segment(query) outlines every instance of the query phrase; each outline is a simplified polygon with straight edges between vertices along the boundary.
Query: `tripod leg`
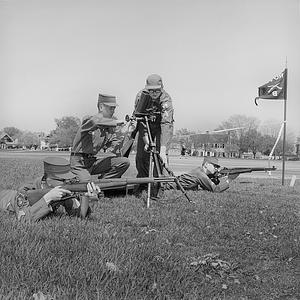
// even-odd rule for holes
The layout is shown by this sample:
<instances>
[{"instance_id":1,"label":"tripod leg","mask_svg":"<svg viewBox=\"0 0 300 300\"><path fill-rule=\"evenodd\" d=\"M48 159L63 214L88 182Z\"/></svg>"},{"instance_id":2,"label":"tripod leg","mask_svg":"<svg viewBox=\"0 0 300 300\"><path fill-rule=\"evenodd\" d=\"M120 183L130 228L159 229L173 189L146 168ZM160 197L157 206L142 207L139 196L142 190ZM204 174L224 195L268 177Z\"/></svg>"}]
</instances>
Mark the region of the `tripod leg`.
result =
<instances>
[{"instance_id":1,"label":"tripod leg","mask_svg":"<svg viewBox=\"0 0 300 300\"><path fill-rule=\"evenodd\" d=\"M150 153L149 164L149 178L153 177L153 169L152 158L153 160L152 156L152 153ZM151 183L148 183L147 198L147 208L151 207L150 206L151 189Z\"/></svg>"},{"instance_id":2,"label":"tripod leg","mask_svg":"<svg viewBox=\"0 0 300 300\"><path fill-rule=\"evenodd\" d=\"M193 202L191 200L188 196L186 192L183 187L179 181L179 180L176 176L175 178L175 182L177 186L181 191L182 192L189 202Z\"/></svg>"},{"instance_id":3,"label":"tripod leg","mask_svg":"<svg viewBox=\"0 0 300 300\"><path fill-rule=\"evenodd\" d=\"M159 177L162 177L163 175L163 170L166 170L167 173L175 178L174 180L177 186L181 191L190 203L191 202L192 202L189 198L186 192L183 187L179 181L179 180L170 169L169 170L163 162L163 161L158 152L155 152L154 154L153 152L154 160Z\"/></svg>"},{"instance_id":4,"label":"tripod leg","mask_svg":"<svg viewBox=\"0 0 300 300\"><path fill-rule=\"evenodd\" d=\"M175 177L175 179L174 179L177 186L181 191L190 203L191 202L192 202L189 198L185 190L181 184L179 180L170 169L167 168L165 164L162 163L162 159L159 155L158 153L157 155L157 160L158 160L161 167L161 168L166 170L168 174Z\"/></svg>"},{"instance_id":5,"label":"tripod leg","mask_svg":"<svg viewBox=\"0 0 300 300\"><path fill-rule=\"evenodd\" d=\"M149 140L150 149L149 172L149 178L153 177L153 171L152 160L154 164L159 177L163 177L163 169L165 169L168 173L170 175L175 178L175 182L179 188L183 193L190 203L191 202L192 202L189 198L186 192L180 183L177 177L175 177L172 171L168 170L159 154L156 150L156 147L151 135L151 133L147 116L145 116L145 122L147 130L147 136ZM150 204L151 190L151 183L149 183L148 186L147 204L147 208L149 208Z\"/></svg>"},{"instance_id":6,"label":"tripod leg","mask_svg":"<svg viewBox=\"0 0 300 300\"><path fill-rule=\"evenodd\" d=\"M157 152L155 152L152 154L154 158L153 160L154 162L154 166L156 169L158 177L162 177L163 176L162 171L163 167L161 162L162 160Z\"/></svg>"}]
</instances>

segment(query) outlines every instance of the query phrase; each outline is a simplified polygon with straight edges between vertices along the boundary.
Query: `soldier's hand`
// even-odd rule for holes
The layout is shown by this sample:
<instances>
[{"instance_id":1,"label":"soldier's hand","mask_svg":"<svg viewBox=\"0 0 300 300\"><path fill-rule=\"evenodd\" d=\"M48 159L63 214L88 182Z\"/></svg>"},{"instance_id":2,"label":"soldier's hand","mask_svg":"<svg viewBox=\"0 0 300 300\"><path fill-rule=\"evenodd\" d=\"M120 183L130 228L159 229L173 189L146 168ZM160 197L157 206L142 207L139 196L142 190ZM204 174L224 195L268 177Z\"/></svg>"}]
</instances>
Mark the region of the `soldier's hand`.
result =
<instances>
[{"instance_id":1,"label":"soldier's hand","mask_svg":"<svg viewBox=\"0 0 300 300\"><path fill-rule=\"evenodd\" d=\"M86 196L91 197L98 197L98 194L101 193L101 190L99 186L95 185L95 183L93 182L89 182L87 185L87 192L85 194Z\"/></svg>"},{"instance_id":2,"label":"soldier's hand","mask_svg":"<svg viewBox=\"0 0 300 300\"><path fill-rule=\"evenodd\" d=\"M227 174L229 175L222 176L221 179L223 181L227 181L225 182L230 183L237 177L238 177L239 174Z\"/></svg>"},{"instance_id":3,"label":"soldier's hand","mask_svg":"<svg viewBox=\"0 0 300 300\"><path fill-rule=\"evenodd\" d=\"M228 177L229 181L233 181L235 179L239 176L239 173L235 174L229 174Z\"/></svg>"},{"instance_id":4,"label":"soldier's hand","mask_svg":"<svg viewBox=\"0 0 300 300\"><path fill-rule=\"evenodd\" d=\"M165 165L169 165L169 161L168 160L166 148L165 146L161 146L160 157L162 158L163 162Z\"/></svg>"},{"instance_id":5,"label":"soldier's hand","mask_svg":"<svg viewBox=\"0 0 300 300\"><path fill-rule=\"evenodd\" d=\"M118 119L116 120L117 126L122 126L122 128L125 124L124 120L120 120Z\"/></svg>"},{"instance_id":6,"label":"soldier's hand","mask_svg":"<svg viewBox=\"0 0 300 300\"><path fill-rule=\"evenodd\" d=\"M144 145L144 151L146 152L150 152L150 147L148 143Z\"/></svg>"},{"instance_id":7,"label":"soldier's hand","mask_svg":"<svg viewBox=\"0 0 300 300\"><path fill-rule=\"evenodd\" d=\"M71 191L64 189L60 186L57 186L49 191L49 192L45 194L43 198L44 198L47 204L49 204L53 201L57 201L62 200L60 199L66 195L70 195L72 194Z\"/></svg>"},{"instance_id":8,"label":"soldier's hand","mask_svg":"<svg viewBox=\"0 0 300 300\"><path fill-rule=\"evenodd\" d=\"M128 127L129 131L134 131L136 129L137 125L137 121L138 120L135 119L131 120L129 124L129 129Z\"/></svg>"}]
</instances>

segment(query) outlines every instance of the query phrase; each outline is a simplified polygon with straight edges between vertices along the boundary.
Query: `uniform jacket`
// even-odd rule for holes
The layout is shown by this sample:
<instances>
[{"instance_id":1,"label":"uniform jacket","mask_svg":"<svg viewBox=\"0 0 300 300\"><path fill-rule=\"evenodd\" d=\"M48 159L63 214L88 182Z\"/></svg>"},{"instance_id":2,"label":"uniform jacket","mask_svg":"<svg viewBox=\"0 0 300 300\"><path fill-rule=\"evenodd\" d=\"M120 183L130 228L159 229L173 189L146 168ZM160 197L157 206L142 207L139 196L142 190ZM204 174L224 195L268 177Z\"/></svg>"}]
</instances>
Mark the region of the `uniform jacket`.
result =
<instances>
[{"instance_id":1,"label":"uniform jacket","mask_svg":"<svg viewBox=\"0 0 300 300\"><path fill-rule=\"evenodd\" d=\"M85 117L74 139L73 143L72 152L79 153L83 153L95 155L101 150L105 151L109 148L111 148L111 152L117 152L120 141L116 136L115 129L117 124L116 120L112 119L104 118L102 114L100 113L93 116Z\"/></svg>"},{"instance_id":2,"label":"uniform jacket","mask_svg":"<svg viewBox=\"0 0 300 300\"><path fill-rule=\"evenodd\" d=\"M43 197L36 202L31 205L25 193L29 190L49 188L52 188L39 178L32 183L27 184L21 187L18 191L14 190L4 190L0 191L0 209L9 212L14 213L18 220L23 222L30 221L37 221L51 213L58 207L54 205L48 205ZM59 202L64 206L66 210L69 215L80 215L79 206L79 201L71 198L63 202Z\"/></svg>"},{"instance_id":3,"label":"uniform jacket","mask_svg":"<svg viewBox=\"0 0 300 300\"><path fill-rule=\"evenodd\" d=\"M204 169L200 166L192 170L188 173L183 174L177 177L185 189L200 189L209 191L214 192L222 192L228 189L229 187L229 182L225 179L227 178L220 178L220 182L216 185L206 174L203 170Z\"/></svg>"},{"instance_id":4,"label":"uniform jacket","mask_svg":"<svg viewBox=\"0 0 300 300\"><path fill-rule=\"evenodd\" d=\"M162 88L162 93L159 99L158 99L160 106L161 118L159 118L159 124L161 128L161 146L165 146L168 148L170 144L173 135L174 111L172 103L172 100L169 94L163 89ZM143 89L145 90L142 90L137 94L135 102L135 106L136 106L141 96L142 92L147 90Z\"/></svg>"}]
</instances>

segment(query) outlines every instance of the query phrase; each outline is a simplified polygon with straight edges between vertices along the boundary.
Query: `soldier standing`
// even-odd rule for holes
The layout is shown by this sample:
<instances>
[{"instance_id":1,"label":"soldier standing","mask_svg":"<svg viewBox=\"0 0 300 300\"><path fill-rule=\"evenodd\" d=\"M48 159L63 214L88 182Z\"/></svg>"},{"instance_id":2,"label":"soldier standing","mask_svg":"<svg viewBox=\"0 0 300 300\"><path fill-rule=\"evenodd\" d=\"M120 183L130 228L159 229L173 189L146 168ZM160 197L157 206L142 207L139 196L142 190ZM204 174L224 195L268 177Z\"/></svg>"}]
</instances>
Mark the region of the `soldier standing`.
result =
<instances>
[{"instance_id":1,"label":"soldier standing","mask_svg":"<svg viewBox=\"0 0 300 300\"><path fill-rule=\"evenodd\" d=\"M153 106L159 113L155 119L155 120L149 122L149 125L152 138L156 145L156 149L160 154L165 164L169 163L167 157L170 143L173 135L173 121L174 123L173 114L174 113L171 96L164 90L161 76L155 74L147 76L145 89L141 90L136 96L135 107L136 107L144 90L151 96ZM146 151L144 135L145 137L145 125L141 120L137 124L138 135L136 159L137 177L149 177L149 169L150 153Z\"/></svg>"},{"instance_id":2,"label":"soldier standing","mask_svg":"<svg viewBox=\"0 0 300 300\"><path fill-rule=\"evenodd\" d=\"M117 105L115 96L99 94L98 101L98 114L84 118L82 123L74 139L70 160L72 172L77 175L77 176L81 182L91 181L91 175L99 175L99 178L120 178L129 167L130 163L129 159L125 157L121 157L119 152L120 140L116 138L115 130L119 123L113 116ZM101 150L104 152L109 152L113 155L103 155L97 158L96 154Z\"/></svg>"}]
</instances>

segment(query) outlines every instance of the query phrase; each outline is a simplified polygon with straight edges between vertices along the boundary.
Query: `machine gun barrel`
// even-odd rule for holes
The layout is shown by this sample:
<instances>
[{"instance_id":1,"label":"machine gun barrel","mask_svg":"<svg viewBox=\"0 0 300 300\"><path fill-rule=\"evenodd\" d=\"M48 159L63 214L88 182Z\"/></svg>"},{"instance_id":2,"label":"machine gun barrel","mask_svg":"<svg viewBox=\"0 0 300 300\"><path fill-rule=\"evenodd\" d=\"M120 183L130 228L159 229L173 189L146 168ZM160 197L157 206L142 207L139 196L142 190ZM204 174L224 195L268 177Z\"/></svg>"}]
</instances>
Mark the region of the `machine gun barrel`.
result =
<instances>
[{"instance_id":1,"label":"machine gun barrel","mask_svg":"<svg viewBox=\"0 0 300 300\"><path fill-rule=\"evenodd\" d=\"M271 171L275 171L276 169L274 165L272 168L264 168L258 167L250 168L246 167L228 168L224 168L218 171L219 174L224 175L234 174L249 173L256 171L265 171L263 172Z\"/></svg>"}]
</instances>

